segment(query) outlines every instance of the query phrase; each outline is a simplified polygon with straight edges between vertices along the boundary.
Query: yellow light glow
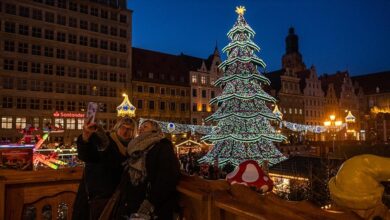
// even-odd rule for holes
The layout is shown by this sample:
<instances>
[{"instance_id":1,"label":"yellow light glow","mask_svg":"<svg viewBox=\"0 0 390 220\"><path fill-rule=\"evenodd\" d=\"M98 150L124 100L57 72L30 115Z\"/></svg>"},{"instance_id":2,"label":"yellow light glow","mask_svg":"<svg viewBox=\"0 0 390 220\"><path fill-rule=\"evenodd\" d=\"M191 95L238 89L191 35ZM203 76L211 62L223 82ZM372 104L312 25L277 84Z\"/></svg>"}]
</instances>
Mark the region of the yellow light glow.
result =
<instances>
[{"instance_id":1,"label":"yellow light glow","mask_svg":"<svg viewBox=\"0 0 390 220\"><path fill-rule=\"evenodd\" d=\"M236 7L236 8L235 12L239 15L244 15L244 14L246 10L244 6L240 6Z\"/></svg>"},{"instance_id":2,"label":"yellow light glow","mask_svg":"<svg viewBox=\"0 0 390 220\"><path fill-rule=\"evenodd\" d=\"M330 115L330 118L332 121L335 120L335 115Z\"/></svg>"},{"instance_id":3,"label":"yellow light glow","mask_svg":"<svg viewBox=\"0 0 390 220\"><path fill-rule=\"evenodd\" d=\"M123 93L122 96L125 97L128 95L125 93Z\"/></svg>"},{"instance_id":4,"label":"yellow light glow","mask_svg":"<svg viewBox=\"0 0 390 220\"><path fill-rule=\"evenodd\" d=\"M211 112L211 106L208 105L207 108L207 112Z\"/></svg>"},{"instance_id":5,"label":"yellow light glow","mask_svg":"<svg viewBox=\"0 0 390 220\"><path fill-rule=\"evenodd\" d=\"M341 126L342 125L342 121L336 121L335 124L337 126Z\"/></svg>"},{"instance_id":6,"label":"yellow light glow","mask_svg":"<svg viewBox=\"0 0 390 220\"><path fill-rule=\"evenodd\" d=\"M375 114L382 113L390 113L390 107L379 108L375 106L376 107L371 108L371 112Z\"/></svg>"},{"instance_id":7,"label":"yellow light glow","mask_svg":"<svg viewBox=\"0 0 390 220\"><path fill-rule=\"evenodd\" d=\"M324 126L330 126L331 124L331 122L329 121L325 121L324 124Z\"/></svg>"}]
</instances>

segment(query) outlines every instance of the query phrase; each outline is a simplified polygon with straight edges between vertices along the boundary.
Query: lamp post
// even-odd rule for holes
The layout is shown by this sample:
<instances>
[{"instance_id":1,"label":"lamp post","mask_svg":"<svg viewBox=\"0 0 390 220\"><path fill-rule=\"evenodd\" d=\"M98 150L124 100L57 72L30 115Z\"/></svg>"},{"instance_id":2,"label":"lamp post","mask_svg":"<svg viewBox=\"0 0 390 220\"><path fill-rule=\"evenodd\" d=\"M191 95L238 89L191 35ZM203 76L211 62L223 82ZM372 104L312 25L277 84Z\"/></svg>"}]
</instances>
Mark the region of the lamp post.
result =
<instances>
[{"instance_id":1,"label":"lamp post","mask_svg":"<svg viewBox=\"0 0 390 220\"><path fill-rule=\"evenodd\" d=\"M335 145L336 133L338 130L342 125L342 121L336 121L336 116L332 114L329 117L330 120L324 122L324 126L328 128L328 131L331 131L333 139L332 150L334 154L335 151Z\"/></svg>"}]
</instances>

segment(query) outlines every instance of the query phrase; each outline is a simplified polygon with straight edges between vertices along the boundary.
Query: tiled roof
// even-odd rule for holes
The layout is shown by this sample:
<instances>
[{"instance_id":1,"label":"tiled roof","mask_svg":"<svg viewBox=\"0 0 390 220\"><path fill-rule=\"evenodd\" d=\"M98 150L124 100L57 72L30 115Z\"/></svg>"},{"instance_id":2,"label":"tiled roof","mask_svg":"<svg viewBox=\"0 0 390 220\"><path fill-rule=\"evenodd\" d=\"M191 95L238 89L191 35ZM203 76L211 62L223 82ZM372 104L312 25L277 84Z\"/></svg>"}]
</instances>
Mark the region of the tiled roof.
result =
<instances>
[{"instance_id":1,"label":"tiled roof","mask_svg":"<svg viewBox=\"0 0 390 220\"><path fill-rule=\"evenodd\" d=\"M132 48L132 79L138 81L153 82L165 84L171 84L185 86L189 86L189 71L196 70L201 67L203 59L182 54L178 55L174 55L153 51L143 49L139 48ZM153 77L151 80L149 77L149 73L153 73Z\"/></svg>"},{"instance_id":2,"label":"tiled roof","mask_svg":"<svg viewBox=\"0 0 390 220\"><path fill-rule=\"evenodd\" d=\"M390 71L383 71L385 72L380 72L367 74L358 76L351 77L353 81L354 82L358 82L359 84L363 89L364 94L372 94L377 93L376 90L377 86L379 89L379 93L383 93L390 92Z\"/></svg>"}]
</instances>

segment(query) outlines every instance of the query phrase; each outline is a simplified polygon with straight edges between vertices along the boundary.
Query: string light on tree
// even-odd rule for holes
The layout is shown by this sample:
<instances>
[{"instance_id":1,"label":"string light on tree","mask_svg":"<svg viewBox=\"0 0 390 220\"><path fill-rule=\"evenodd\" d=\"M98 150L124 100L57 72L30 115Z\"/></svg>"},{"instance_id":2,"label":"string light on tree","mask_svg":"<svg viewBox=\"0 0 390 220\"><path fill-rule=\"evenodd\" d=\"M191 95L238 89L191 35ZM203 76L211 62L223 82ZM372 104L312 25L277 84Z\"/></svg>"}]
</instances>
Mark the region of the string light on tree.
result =
<instances>
[{"instance_id":1,"label":"string light on tree","mask_svg":"<svg viewBox=\"0 0 390 220\"><path fill-rule=\"evenodd\" d=\"M260 164L266 159L271 165L286 159L275 147L272 142L281 142L286 138L277 132L270 124L270 120L279 121L282 119L273 113L266 105L267 102L276 103L275 98L266 93L263 89L263 85L269 85L270 81L264 75L259 72L258 67L263 68L267 65L254 53L261 50L251 39L254 38L255 32L247 23L243 16L246 10L244 6L238 6L235 11L239 15L233 27L227 34L230 42L223 50L227 55L227 59L220 64L219 68L223 71L224 75L215 82L215 86L220 86L224 89L220 95L210 100L210 104L217 104L220 106L216 112L205 120L208 121L216 121L217 125L211 132L201 139L213 142L214 146L199 162L213 163L217 161L220 163L228 161L236 165L247 159L255 160Z\"/></svg>"}]
</instances>

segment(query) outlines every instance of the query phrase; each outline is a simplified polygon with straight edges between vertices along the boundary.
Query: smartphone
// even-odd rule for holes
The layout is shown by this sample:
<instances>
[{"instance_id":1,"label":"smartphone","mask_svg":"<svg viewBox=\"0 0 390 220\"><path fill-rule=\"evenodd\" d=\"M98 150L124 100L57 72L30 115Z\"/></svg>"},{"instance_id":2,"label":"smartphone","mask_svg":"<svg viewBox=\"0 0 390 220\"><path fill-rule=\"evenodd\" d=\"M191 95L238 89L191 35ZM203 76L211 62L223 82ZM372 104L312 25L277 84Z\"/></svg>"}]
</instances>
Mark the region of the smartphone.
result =
<instances>
[{"instance_id":1,"label":"smartphone","mask_svg":"<svg viewBox=\"0 0 390 220\"><path fill-rule=\"evenodd\" d=\"M96 102L90 102L89 101L88 106L86 117L86 120L90 121L88 122L90 123L94 123L95 121L95 117L97 110L98 106Z\"/></svg>"}]
</instances>

